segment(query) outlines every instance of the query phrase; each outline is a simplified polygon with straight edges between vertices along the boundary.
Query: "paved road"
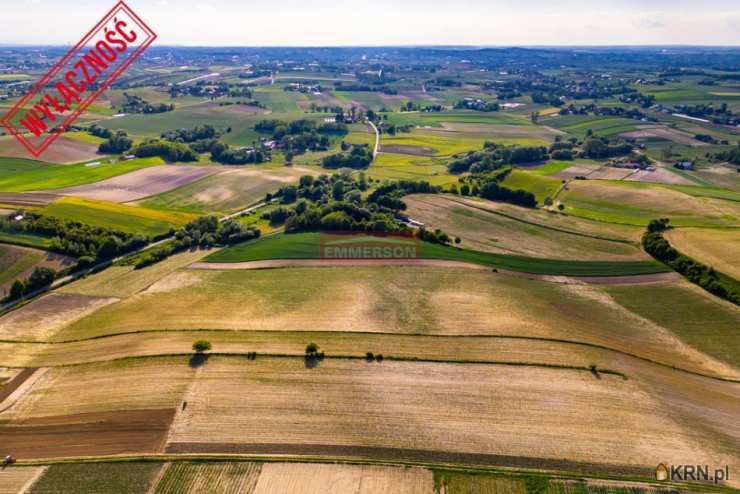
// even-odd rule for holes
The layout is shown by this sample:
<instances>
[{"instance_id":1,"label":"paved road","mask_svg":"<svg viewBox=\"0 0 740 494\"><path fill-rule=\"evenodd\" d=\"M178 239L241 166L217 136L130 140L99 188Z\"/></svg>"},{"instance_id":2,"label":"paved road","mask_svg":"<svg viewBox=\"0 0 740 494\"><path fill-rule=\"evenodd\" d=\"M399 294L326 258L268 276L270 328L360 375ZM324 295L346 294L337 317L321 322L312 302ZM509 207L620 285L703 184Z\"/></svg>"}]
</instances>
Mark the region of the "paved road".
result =
<instances>
[{"instance_id":1,"label":"paved road","mask_svg":"<svg viewBox=\"0 0 740 494\"><path fill-rule=\"evenodd\" d=\"M57 279L49 286L35 291L22 298L7 303L0 306L0 313L4 312L23 302L43 293L48 292L95 271L104 269L121 260L127 257L161 245L171 240L175 236L171 235L154 242L150 243L143 247L110 260L99 263L85 270L67 275ZM221 217L218 221L224 221L235 218L242 215L248 214L278 199L273 199L270 201L263 201L236 212Z\"/></svg>"},{"instance_id":2,"label":"paved road","mask_svg":"<svg viewBox=\"0 0 740 494\"><path fill-rule=\"evenodd\" d=\"M380 136L379 131L375 124L372 121L368 120L367 122L373 129L376 135L376 139L374 148L373 153L373 160L375 159L379 151L380 141Z\"/></svg>"}]
</instances>

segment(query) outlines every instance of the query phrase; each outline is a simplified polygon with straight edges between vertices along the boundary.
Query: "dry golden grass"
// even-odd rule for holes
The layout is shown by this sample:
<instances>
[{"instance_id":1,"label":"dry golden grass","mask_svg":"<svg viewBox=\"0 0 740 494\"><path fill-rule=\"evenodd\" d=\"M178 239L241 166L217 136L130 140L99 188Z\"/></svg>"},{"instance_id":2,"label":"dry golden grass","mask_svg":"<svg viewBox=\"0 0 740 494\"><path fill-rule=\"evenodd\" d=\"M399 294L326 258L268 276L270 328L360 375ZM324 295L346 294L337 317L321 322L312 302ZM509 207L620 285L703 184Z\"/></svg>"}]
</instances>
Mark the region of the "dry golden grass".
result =
<instances>
[{"instance_id":1,"label":"dry golden grass","mask_svg":"<svg viewBox=\"0 0 740 494\"><path fill-rule=\"evenodd\" d=\"M355 465L303 464L269 463L264 465L253 494L293 493L312 494L341 493L346 494L430 494L434 491L432 472L422 468L409 468Z\"/></svg>"},{"instance_id":2,"label":"dry golden grass","mask_svg":"<svg viewBox=\"0 0 740 494\"><path fill-rule=\"evenodd\" d=\"M67 365L117 359L133 356L151 356L190 352L193 341L203 339L212 343L214 351L221 353L245 354L249 352L264 354L301 356L309 342L314 342L331 356L364 357L368 351L388 357L456 361L485 361L514 362L577 366L586 367L593 364L601 368L609 368L614 356L613 352L590 347L558 342L514 338L456 337L442 337L383 334L324 332L222 331L172 332L164 332L124 334L105 338L57 344L0 343L0 365L35 367Z\"/></svg>"},{"instance_id":3,"label":"dry golden grass","mask_svg":"<svg viewBox=\"0 0 740 494\"><path fill-rule=\"evenodd\" d=\"M0 414L0 420L8 420L92 412L172 408L178 406L195 371L188 364L188 359L183 357L101 363L70 367L52 368L41 377L28 392L11 407Z\"/></svg>"},{"instance_id":4,"label":"dry golden grass","mask_svg":"<svg viewBox=\"0 0 740 494\"><path fill-rule=\"evenodd\" d=\"M720 271L735 278L740 280L740 229L716 229L682 228L671 230L667 233L668 239L675 248L699 261L711 266Z\"/></svg>"},{"instance_id":5,"label":"dry golden grass","mask_svg":"<svg viewBox=\"0 0 740 494\"><path fill-rule=\"evenodd\" d=\"M469 249L525 256L559 259L596 260L643 260L648 258L636 245L593 238L585 235L595 235L587 231L575 230L571 233L549 229L557 215L549 214L538 223L542 227L520 221L519 214L509 218L497 213L493 207L487 207L489 203L479 205L472 201L468 202L453 196L433 195L414 195L403 198L408 207L405 212L408 216L425 224L430 228L439 228L454 237L460 237L463 241L462 245Z\"/></svg>"},{"instance_id":6,"label":"dry golden grass","mask_svg":"<svg viewBox=\"0 0 740 494\"><path fill-rule=\"evenodd\" d=\"M213 252L213 250L202 250L198 249L177 254L151 266L138 270L134 270L133 266L116 266L109 268L104 271L75 282L60 289L59 293L64 293L125 298L145 289L164 277L176 270L199 260Z\"/></svg>"},{"instance_id":7,"label":"dry golden grass","mask_svg":"<svg viewBox=\"0 0 740 494\"><path fill-rule=\"evenodd\" d=\"M43 474L48 467L44 466L30 467L19 467L15 467L7 468L0 470L0 494L21 494L27 491L31 484Z\"/></svg>"},{"instance_id":8,"label":"dry golden grass","mask_svg":"<svg viewBox=\"0 0 740 494\"><path fill-rule=\"evenodd\" d=\"M385 362L373 365L346 361L324 361L316 368L308 370L300 359L259 359L255 361L216 357L203 366L189 396L188 406L173 422L170 445L185 442L265 444L277 443L377 447L494 454L652 467L658 458L672 464L695 462L711 464L716 458L739 463L715 448L714 442L677 420L648 384L605 375L599 380L586 371L498 366ZM681 393L680 388L674 391L686 402L686 411L701 421L704 405ZM720 387L727 405L740 412L738 387Z\"/></svg>"},{"instance_id":9,"label":"dry golden grass","mask_svg":"<svg viewBox=\"0 0 740 494\"><path fill-rule=\"evenodd\" d=\"M52 335L65 326L92 313L99 308L119 300L111 297L101 297L90 295L83 295L59 293L55 292L35 300L15 310L0 317L0 339L9 340L42 340Z\"/></svg>"},{"instance_id":10,"label":"dry golden grass","mask_svg":"<svg viewBox=\"0 0 740 494\"><path fill-rule=\"evenodd\" d=\"M660 325L635 314L614 301L602 287L565 285L517 278L490 272L451 268L413 267L324 267L231 271L211 271L189 270L174 273L158 282L155 289L142 292L115 304L110 305L71 325L53 337L57 340L79 339L114 333L152 330L215 329L291 331L321 330L326 331L448 335L500 335L554 338L595 343L682 367L736 377L739 372L685 345L672 332L670 319ZM716 307L712 316L727 318L729 309ZM661 284L653 284L654 290L660 290Z\"/></svg>"},{"instance_id":11,"label":"dry golden grass","mask_svg":"<svg viewBox=\"0 0 740 494\"><path fill-rule=\"evenodd\" d=\"M178 462L169 465L158 483L154 492L158 494L196 494L203 493L236 494L252 494L259 478L262 465L255 463L240 462L230 463L192 463Z\"/></svg>"},{"instance_id":12,"label":"dry golden grass","mask_svg":"<svg viewBox=\"0 0 740 494\"><path fill-rule=\"evenodd\" d=\"M612 239L616 239L639 242L643 229L638 227L590 220L566 215L539 209L531 209L518 207L513 205L476 198L465 197L445 196L462 204L486 211L500 212L524 220L557 228ZM414 195L409 197L418 197Z\"/></svg>"}]
</instances>

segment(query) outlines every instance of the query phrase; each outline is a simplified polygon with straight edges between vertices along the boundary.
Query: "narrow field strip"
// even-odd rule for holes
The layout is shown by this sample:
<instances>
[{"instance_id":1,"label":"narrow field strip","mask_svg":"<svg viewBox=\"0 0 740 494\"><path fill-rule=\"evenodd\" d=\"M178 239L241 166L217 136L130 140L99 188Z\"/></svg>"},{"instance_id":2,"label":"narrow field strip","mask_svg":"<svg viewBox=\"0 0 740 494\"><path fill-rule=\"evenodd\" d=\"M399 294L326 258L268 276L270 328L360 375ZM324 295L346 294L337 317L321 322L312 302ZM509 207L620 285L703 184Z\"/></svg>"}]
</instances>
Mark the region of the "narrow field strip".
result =
<instances>
[{"instance_id":1,"label":"narrow field strip","mask_svg":"<svg viewBox=\"0 0 740 494\"><path fill-rule=\"evenodd\" d=\"M380 266L404 266L411 267L416 266L460 268L480 270L491 269L487 266L468 262L438 259L276 259L271 260L236 262L197 262L190 265L188 269L217 270L236 270L269 269L296 267ZM589 284L636 284L674 281L680 279L680 275L672 272L668 273L639 274L616 276L560 276L529 273L504 269L499 269L497 273L541 281L570 284L584 283Z\"/></svg>"},{"instance_id":2,"label":"narrow field strip","mask_svg":"<svg viewBox=\"0 0 740 494\"><path fill-rule=\"evenodd\" d=\"M294 457L331 458L342 461L352 460L379 459L386 461L397 461L408 463L468 465L474 467L499 467L522 468L541 470L564 470L569 472L618 474L635 477L647 477L654 475L655 467L583 462L560 459L556 460L545 458L476 453L466 453L431 450L324 444L251 443L207 443L173 442L168 445L165 453L196 453L205 454L214 453L277 456L287 455Z\"/></svg>"},{"instance_id":3,"label":"narrow field strip","mask_svg":"<svg viewBox=\"0 0 740 494\"><path fill-rule=\"evenodd\" d=\"M216 329L179 329L175 330L152 330L101 335L88 338L49 342L0 340L0 349L5 356L17 355L37 367L63 367L110 361L193 355L189 350L193 339L207 338L215 344L218 351L211 355L242 356L255 352L258 357L279 356L303 358L302 350L308 342L315 341L329 353L328 358L365 359L368 350L389 360L427 362L495 364L510 365L550 365L567 366L563 361L555 358L554 353L566 354L571 362L576 358L570 349L559 351L547 348L553 344L602 351L635 359L671 370L725 382L740 383L740 377L715 374L663 362L634 353L595 343L564 339L531 336L484 334L457 335L407 334L368 332L306 331L259 331ZM497 360L480 357L494 352L517 356L532 355L551 359L549 363L536 364L529 361ZM576 368L591 371L590 366L607 360L597 354L585 353ZM0 361L0 365L15 368L26 368L13 359ZM503 348L500 342L516 342L516 349ZM141 346L140 336L145 338L147 345ZM426 338L431 342L427 345L418 343ZM274 352L275 348L289 349L282 352ZM105 342L100 345L89 345L100 341ZM387 348L393 348L392 352L385 353ZM543 344L542 349L532 344ZM23 345L30 348L24 353ZM601 371L603 364L596 367ZM361 343L354 343L358 337Z\"/></svg>"}]
</instances>

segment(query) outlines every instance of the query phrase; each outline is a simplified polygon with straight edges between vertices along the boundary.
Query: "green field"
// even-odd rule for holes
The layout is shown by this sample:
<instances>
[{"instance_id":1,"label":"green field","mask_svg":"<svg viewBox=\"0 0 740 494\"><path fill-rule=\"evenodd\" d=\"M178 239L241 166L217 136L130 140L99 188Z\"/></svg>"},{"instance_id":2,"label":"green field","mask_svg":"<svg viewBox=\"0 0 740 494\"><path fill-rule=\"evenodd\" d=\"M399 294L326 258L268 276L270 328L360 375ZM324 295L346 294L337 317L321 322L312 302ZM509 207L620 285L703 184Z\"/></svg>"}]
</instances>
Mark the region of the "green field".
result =
<instances>
[{"instance_id":1,"label":"green field","mask_svg":"<svg viewBox=\"0 0 740 494\"><path fill-rule=\"evenodd\" d=\"M0 231L0 242L17 245L40 248L43 249L47 248L50 244L50 239L32 234L24 233L15 233Z\"/></svg>"},{"instance_id":2,"label":"green field","mask_svg":"<svg viewBox=\"0 0 740 494\"><path fill-rule=\"evenodd\" d=\"M29 494L126 494L134 492L146 492L149 484L160 467L162 463L139 463L128 462L124 463L98 463L58 464L50 466L37 482L32 487Z\"/></svg>"},{"instance_id":3,"label":"green field","mask_svg":"<svg viewBox=\"0 0 740 494\"><path fill-rule=\"evenodd\" d=\"M668 217L674 226L740 226L740 203L726 199L734 197L738 194L728 190L689 186L661 185L637 182L596 180L573 180L564 192L560 194L559 199L565 206L563 213L595 220L641 226L646 226L651 219L659 217Z\"/></svg>"},{"instance_id":4,"label":"green field","mask_svg":"<svg viewBox=\"0 0 740 494\"><path fill-rule=\"evenodd\" d=\"M561 130L567 132L580 138L584 138L590 128L595 135L608 137L627 132L634 131L640 123L639 121L625 118L575 115L567 115L547 118L542 120L541 123Z\"/></svg>"},{"instance_id":5,"label":"green field","mask_svg":"<svg viewBox=\"0 0 740 494\"><path fill-rule=\"evenodd\" d=\"M388 122L398 125L404 125L409 124L422 126L441 127L441 123L446 122L451 122L483 124L526 125L534 125L529 119L523 116L500 112L488 112L488 113L469 111L453 111L451 112L425 113L423 112L411 112L391 113L385 114L388 118Z\"/></svg>"},{"instance_id":6,"label":"green field","mask_svg":"<svg viewBox=\"0 0 740 494\"><path fill-rule=\"evenodd\" d=\"M604 288L618 303L639 315L660 325L670 324L671 330L688 344L718 359L735 366L740 365L740 313L729 304L714 297L703 294L700 289L687 284L664 286L658 291L649 285L639 286L610 286Z\"/></svg>"},{"instance_id":7,"label":"green field","mask_svg":"<svg viewBox=\"0 0 740 494\"><path fill-rule=\"evenodd\" d=\"M50 164L38 161L15 158L0 158L0 191L9 192L37 191L63 188L92 183L148 167L163 164L162 160L157 157L135 159L123 162L109 163L103 159L99 165L87 166L83 163L71 165L62 165Z\"/></svg>"},{"instance_id":8,"label":"green field","mask_svg":"<svg viewBox=\"0 0 740 494\"><path fill-rule=\"evenodd\" d=\"M654 261L627 261L621 262L599 261L572 261L548 259L481 252L422 242L420 256L426 259L438 259L464 262L528 273L571 276L617 276L655 273L669 271L664 265ZM219 251L206 258L207 262L224 262L228 263L275 259L320 259L320 233L300 233L298 234L278 234Z\"/></svg>"},{"instance_id":9,"label":"green field","mask_svg":"<svg viewBox=\"0 0 740 494\"><path fill-rule=\"evenodd\" d=\"M548 177L541 173L531 172L525 169L514 169L501 184L513 190L522 189L531 192L535 195L539 206L543 205L546 197L553 198L562 184L560 179Z\"/></svg>"},{"instance_id":10,"label":"green field","mask_svg":"<svg viewBox=\"0 0 740 494\"><path fill-rule=\"evenodd\" d=\"M457 183L458 177L448 173L445 161L432 158L405 154L382 153L378 154L375 160L367 170L367 176L382 180L424 180L436 185L446 185Z\"/></svg>"},{"instance_id":11,"label":"green field","mask_svg":"<svg viewBox=\"0 0 740 494\"><path fill-rule=\"evenodd\" d=\"M178 212L168 212L102 201L97 201L72 197L66 197L51 204L42 209L43 214L103 227L129 233L137 233L150 236L154 236L163 234L174 228L182 226L196 218L196 215Z\"/></svg>"}]
</instances>

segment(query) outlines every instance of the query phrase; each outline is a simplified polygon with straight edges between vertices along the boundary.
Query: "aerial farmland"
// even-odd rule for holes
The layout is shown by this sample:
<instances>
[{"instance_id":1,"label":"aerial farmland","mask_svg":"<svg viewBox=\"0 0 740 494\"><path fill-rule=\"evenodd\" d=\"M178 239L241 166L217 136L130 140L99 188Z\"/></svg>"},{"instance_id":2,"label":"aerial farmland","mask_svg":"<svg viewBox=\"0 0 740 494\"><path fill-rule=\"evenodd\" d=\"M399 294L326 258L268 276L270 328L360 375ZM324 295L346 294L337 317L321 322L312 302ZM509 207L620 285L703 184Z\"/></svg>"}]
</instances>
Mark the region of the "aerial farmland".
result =
<instances>
[{"instance_id":1,"label":"aerial farmland","mask_svg":"<svg viewBox=\"0 0 740 494\"><path fill-rule=\"evenodd\" d=\"M48 129L59 137L36 158L11 133L0 129L0 453L0 494L8 493L607 494L730 493L740 488L740 52L737 48L674 47L668 56L651 47L574 48L366 47L288 48L190 47L150 46L71 126ZM10 110L63 53L60 47L9 46L0 48L0 114Z\"/></svg>"}]
</instances>

